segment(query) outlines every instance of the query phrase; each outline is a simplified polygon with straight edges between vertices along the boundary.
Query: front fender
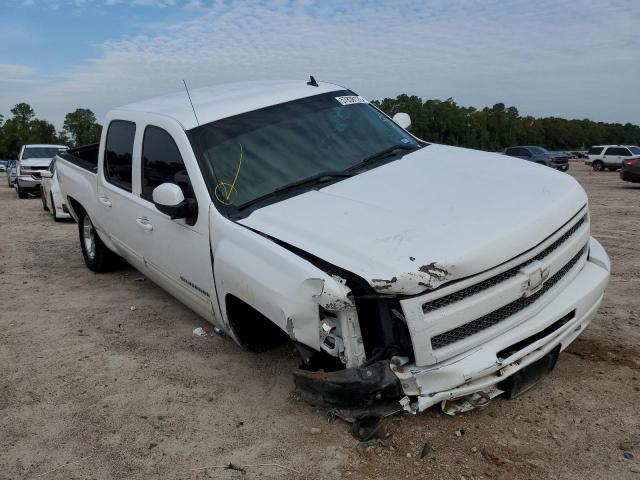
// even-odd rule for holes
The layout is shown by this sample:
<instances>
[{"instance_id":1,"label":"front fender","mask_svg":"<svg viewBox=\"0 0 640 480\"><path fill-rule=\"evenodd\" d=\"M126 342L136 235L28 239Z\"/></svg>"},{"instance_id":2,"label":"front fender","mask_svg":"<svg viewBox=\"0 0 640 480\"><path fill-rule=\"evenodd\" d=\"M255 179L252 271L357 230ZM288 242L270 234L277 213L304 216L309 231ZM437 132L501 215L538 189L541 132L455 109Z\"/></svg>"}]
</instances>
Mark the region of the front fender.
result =
<instances>
[{"instance_id":1,"label":"front fender","mask_svg":"<svg viewBox=\"0 0 640 480\"><path fill-rule=\"evenodd\" d=\"M306 260L252 230L213 214L211 227L214 272L219 303L225 326L230 328L225 299L230 295L234 295L261 313L289 335L291 339L304 344L316 350L320 349L319 313L321 305L328 310L338 310L344 306L352 305L348 288Z\"/></svg>"}]
</instances>

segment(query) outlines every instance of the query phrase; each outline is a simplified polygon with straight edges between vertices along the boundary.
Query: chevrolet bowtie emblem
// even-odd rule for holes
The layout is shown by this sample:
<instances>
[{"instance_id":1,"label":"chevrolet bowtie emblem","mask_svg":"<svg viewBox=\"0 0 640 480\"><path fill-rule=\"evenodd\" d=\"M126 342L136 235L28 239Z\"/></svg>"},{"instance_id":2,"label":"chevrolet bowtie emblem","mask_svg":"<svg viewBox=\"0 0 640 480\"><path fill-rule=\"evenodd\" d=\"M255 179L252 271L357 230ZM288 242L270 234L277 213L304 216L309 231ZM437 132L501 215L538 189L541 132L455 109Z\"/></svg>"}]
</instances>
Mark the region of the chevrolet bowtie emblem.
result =
<instances>
[{"instance_id":1,"label":"chevrolet bowtie emblem","mask_svg":"<svg viewBox=\"0 0 640 480\"><path fill-rule=\"evenodd\" d=\"M540 290L549 276L550 267L548 266L544 268L540 261L535 261L521 268L520 271L526 278L526 280L522 282L522 290L525 297L527 297Z\"/></svg>"}]
</instances>

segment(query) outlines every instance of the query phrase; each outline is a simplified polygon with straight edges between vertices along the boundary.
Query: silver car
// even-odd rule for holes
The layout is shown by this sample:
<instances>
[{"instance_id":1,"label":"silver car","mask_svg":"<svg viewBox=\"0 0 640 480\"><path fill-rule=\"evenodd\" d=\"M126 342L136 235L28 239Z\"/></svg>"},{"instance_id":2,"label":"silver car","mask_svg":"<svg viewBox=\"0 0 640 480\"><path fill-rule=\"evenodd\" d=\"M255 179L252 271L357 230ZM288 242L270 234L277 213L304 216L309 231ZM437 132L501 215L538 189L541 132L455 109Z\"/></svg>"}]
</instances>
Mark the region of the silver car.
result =
<instances>
[{"instance_id":1,"label":"silver car","mask_svg":"<svg viewBox=\"0 0 640 480\"><path fill-rule=\"evenodd\" d=\"M14 187L17 177L16 161L15 160L11 160L7 166L7 178L8 186L10 187Z\"/></svg>"}]
</instances>

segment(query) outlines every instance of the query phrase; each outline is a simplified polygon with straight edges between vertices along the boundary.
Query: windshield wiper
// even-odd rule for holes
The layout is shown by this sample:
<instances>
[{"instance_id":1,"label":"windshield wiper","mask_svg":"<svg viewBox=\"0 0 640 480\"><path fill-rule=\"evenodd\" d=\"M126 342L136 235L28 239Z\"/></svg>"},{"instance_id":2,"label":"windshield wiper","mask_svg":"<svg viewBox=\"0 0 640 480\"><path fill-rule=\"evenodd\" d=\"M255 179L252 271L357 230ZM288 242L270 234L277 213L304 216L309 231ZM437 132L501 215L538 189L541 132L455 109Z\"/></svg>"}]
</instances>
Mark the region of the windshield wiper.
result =
<instances>
[{"instance_id":1,"label":"windshield wiper","mask_svg":"<svg viewBox=\"0 0 640 480\"><path fill-rule=\"evenodd\" d=\"M350 177L354 174L347 171L325 171L285 185L278 188L271 192L251 200L237 207L238 210L241 210L256 203L260 202L270 197L304 186L319 184L337 178Z\"/></svg>"},{"instance_id":2,"label":"windshield wiper","mask_svg":"<svg viewBox=\"0 0 640 480\"><path fill-rule=\"evenodd\" d=\"M347 169L346 172L352 172L370 163L390 157L397 154L399 150L400 151L411 151L419 149L421 147L417 145L401 144L397 144L383 150L367 157L360 162Z\"/></svg>"}]
</instances>

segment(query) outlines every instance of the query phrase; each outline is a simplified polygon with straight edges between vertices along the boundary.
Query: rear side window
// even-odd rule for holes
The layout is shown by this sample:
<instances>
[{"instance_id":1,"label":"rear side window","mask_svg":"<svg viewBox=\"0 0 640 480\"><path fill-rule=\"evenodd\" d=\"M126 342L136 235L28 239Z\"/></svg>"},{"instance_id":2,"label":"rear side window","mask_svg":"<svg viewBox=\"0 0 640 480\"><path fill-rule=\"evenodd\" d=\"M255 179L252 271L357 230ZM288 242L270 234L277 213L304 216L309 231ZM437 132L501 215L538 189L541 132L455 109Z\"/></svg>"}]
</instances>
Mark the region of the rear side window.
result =
<instances>
[{"instance_id":1,"label":"rear side window","mask_svg":"<svg viewBox=\"0 0 640 480\"><path fill-rule=\"evenodd\" d=\"M130 192L132 191L132 168L133 148L136 128L135 123L127 121L115 120L110 123L107 133L104 162L104 174L107 181L121 188Z\"/></svg>"},{"instance_id":2,"label":"rear side window","mask_svg":"<svg viewBox=\"0 0 640 480\"><path fill-rule=\"evenodd\" d=\"M603 149L603 147L593 147L589 149L588 154L591 155L598 155L602 153Z\"/></svg>"},{"instance_id":3,"label":"rear side window","mask_svg":"<svg viewBox=\"0 0 640 480\"><path fill-rule=\"evenodd\" d=\"M630 156L630 152L625 148L621 147L609 147L606 152L605 155L619 156Z\"/></svg>"},{"instance_id":4,"label":"rear side window","mask_svg":"<svg viewBox=\"0 0 640 480\"><path fill-rule=\"evenodd\" d=\"M142 152L142 197L151 201L154 188L163 183L174 183L181 187L185 198L193 197L187 172L178 148L170 134L161 128L149 125L145 130L144 134Z\"/></svg>"}]
</instances>

